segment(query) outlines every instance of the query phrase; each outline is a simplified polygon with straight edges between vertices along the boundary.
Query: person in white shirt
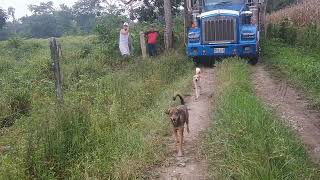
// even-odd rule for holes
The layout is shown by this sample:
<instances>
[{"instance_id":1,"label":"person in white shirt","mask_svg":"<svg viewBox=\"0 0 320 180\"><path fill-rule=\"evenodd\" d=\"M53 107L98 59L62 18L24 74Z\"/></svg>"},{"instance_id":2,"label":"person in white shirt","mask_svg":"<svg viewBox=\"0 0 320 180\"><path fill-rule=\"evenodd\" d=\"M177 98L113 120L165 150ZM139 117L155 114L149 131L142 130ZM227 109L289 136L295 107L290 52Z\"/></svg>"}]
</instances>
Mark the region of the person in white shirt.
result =
<instances>
[{"instance_id":1,"label":"person in white shirt","mask_svg":"<svg viewBox=\"0 0 320 180\"><path fill-rule=\"evenodd\" d=\"M128 23L125 22L123 25L123 27L120 31L119 44L119 48L122 56L130 56L129 41L129 36L130 36Z\"/></svg>"}]
</instances>

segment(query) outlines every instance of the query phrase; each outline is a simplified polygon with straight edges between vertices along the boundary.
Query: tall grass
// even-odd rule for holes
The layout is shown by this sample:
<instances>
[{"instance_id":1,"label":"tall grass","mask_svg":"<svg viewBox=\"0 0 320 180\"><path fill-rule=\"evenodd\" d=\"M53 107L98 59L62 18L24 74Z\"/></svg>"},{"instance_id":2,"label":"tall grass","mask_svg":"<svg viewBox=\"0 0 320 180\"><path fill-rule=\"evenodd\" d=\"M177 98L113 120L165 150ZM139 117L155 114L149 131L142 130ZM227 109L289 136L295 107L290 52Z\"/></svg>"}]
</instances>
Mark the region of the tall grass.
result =
<instances>
[{"instance_id":1,"label":"tall grass","mask_svg":"<svg viewBox=\"0 0 320 180\"><path fill-rule=\"evenodd\" d=\"M313 168L303 147L294 136L291 131L267 110L263 106L261 102L255 97L250 81L248 66L244 63L234 59L232 59L219 65L217 70L218 84L219 89L217 93L216 102L217 106L215 110L214 124L207 136L206 145L207 153L210 165L209 167L212 178L219 179L318 179L320 176L316 169Z\"/></svg>"},{"instance_id":2,"label":"tall grass","mask_svg":"<svg viewBox=\"0 0 320 180\"><path fill-rule=\"evenodd\" d=\"M268 36L272 38L279 38L283 40L287 43L291 45L296 45L302 48L311 49L315 51L319 52L320 44L320 12L319 8L320 4L320 1L316 0L304 0L299 3L291 7L282 9L278 11L271 13L268 17Z\"/></svg>"},{"instance_id":3,"label":"tall grass","mask_svg":"<svg viewBox=\"0 0 320 180\"><path fill-rule=\"evenodd\" d=\"M266 63L271 65L281 72L297 86L301 88L306 92L310 94L313 98L314 106L320 109L320 63L318 59L320 57L317 52L309 51L304 51L299 48L295 47L290 47L283 43L273 39L274 40L269 40L263 43L262 45L264 57Z\"/></svg>"},{"instance_id":4,"label":"tall grass","mask_svg":"<svg viewBox=\"0 0 320 180\"><path fill-rule=\"evenodd\" d=\"M271 13L267 18L269 23L274 24L279 24L281 23L283 19L288 19L292 22L297 26L301 27L305 27L311 24L320 24L320 13L319 9L320 5L320 1L316 0L304 0L299 3L290 7L282 9L278 11Z\"/></svg>"},{"instance_id":5,"label":"tall grass","mask_svg":"<svg viewBox=\"0 0 320 180\"><path fill-rule=\"evenodd\" d=\"M320 70L319 58L320 50L320 23L319 19L320 15L319 6L320 1L314 0L305 0L291 7L274 12L268 17L269 23L267 33L268 31L268 39L262 43L262 46L265 62L271 64L295 84L306 92L312 96L312 102L316 108L320 109L320 78L319 74Z\"/></svg>"},{"instance_id":6,"label":"tall grass","mask_svg":"<svg viewBox=\"0 0 320 180\"><path fill-rule=\"evenodd\" d=\"M12 109L8 106L14 97L25 92L27 99L19 102L28 101L29 113L21 115L14 125L5 131L1 131L0 147L10 147L8 151L0 151L0 179L26 179L30 178L41 179L127 179L138 178L148 166L162 159L165 153L164 136L169 132L162 109L170 105L172 93L189 84L184 78L190 74L192 65L178 50L155 58L144 60L137 58L126 60L119 58L111 58L102 47L94 44L95 37L69 37L61 40L63 50L62 69L64 76L64 103L62 107L58 107L55 100L54 82L50 68L50 59L46 41L38 40L22 41L20 47L9 47L7 41L0 44L3 48L0 57L0 65L4 70L1 77L1 81L5 86L0 88L2 95L0 99L1 112L1 116L6 116L12 113ZM39 44L38 48L19 58L10 55L10 51L19 52L12 48L22 48L26 46L34 46L33 43ZM22 49L20 53L25 53Z\"/></svg>"}]
</instances>

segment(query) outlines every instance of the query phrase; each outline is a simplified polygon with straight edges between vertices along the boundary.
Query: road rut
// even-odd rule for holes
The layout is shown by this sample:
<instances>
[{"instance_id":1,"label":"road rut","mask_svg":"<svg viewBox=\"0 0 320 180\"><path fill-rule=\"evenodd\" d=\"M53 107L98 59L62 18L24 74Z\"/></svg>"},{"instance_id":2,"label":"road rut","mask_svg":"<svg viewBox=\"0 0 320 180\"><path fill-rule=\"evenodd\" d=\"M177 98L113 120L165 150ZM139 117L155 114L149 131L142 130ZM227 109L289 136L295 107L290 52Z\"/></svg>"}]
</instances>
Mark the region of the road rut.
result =
<instances>
[{"instance_id":1,"label":"road rut","mask_svg":"<svg viewBox=\"0 0 320 180\"><path fill-rule=\"evenodd\" d=\"M305 98L284 80L277 80L273 79L270 72L266 71L266 67L263 65L258 65L252 68L252 77L256 93L265 103L275 109L279 117L297 132L298 135L302 142L306 145L310 155L311 159L316 163L320 164L320 131L319 127L320 121L320 113L309 109L308 107L309 105Z\"/></svg>"}]
</instances>

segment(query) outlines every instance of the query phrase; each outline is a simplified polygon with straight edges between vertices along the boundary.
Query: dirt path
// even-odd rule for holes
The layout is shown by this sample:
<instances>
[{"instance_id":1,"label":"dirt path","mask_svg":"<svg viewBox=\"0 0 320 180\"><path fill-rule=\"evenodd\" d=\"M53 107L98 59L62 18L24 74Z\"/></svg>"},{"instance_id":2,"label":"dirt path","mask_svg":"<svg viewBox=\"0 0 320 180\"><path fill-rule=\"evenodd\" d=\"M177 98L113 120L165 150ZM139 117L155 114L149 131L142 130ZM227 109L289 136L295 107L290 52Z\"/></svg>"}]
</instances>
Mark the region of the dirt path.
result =
<instances>
[{"instance_id":1,"label":"dirt path","mask_svg":"<svg viewBox=\"0 0 320 180\"><path fill-rule=\"evenodd\" d=\"M267 104L273 108L275 108L278 115L294 129L297 133L302 141L307 147L311 157L314 162L320 163L320 131L319 127L320 123L320 114L309 109L308 104L304 97L300 94L285 81L277 80L272 79L270 74L263 65L258 65L252 68L253 73L252 77L257 95Z\"/></svg>"},{"instance_id":2,"label":"dirt path","mask_svg":"<svg viewBox=\"0 0 320 180\"><path fill-rule=\"evenodd\" d=\"M202 92L200 98L197 100L194 99L194 92L192 92L192 96L186 98L187 106L189 110L190 121L190 133L185 133L185 143L183 147L184 151L184 157L177 157L177 154L173 137L170 137L170 152L165 164L161 167L156 168L153 173L151 179L171 180L197 180L208 179L207 163L206 159L201 158L199 146L201 132L209 126L212 119L211 117L212 111L211 107L212 103L212 97L214 90L214 69L208 68L201 68L202 72L202 81L201 79Z\"/></svg>"}]
</instances>

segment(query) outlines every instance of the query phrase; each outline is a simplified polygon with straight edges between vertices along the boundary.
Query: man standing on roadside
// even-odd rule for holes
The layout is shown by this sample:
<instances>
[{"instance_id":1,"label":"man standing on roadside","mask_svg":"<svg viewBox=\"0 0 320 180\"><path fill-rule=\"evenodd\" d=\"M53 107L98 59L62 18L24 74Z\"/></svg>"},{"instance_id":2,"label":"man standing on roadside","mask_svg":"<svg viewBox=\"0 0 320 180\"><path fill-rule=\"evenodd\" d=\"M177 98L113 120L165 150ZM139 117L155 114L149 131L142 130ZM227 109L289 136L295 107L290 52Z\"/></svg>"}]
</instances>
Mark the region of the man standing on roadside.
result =
<instances>
[{"instance_id":1,"label":"man standing on roadside","mask_svg":"<svg viewBox=\"0 0 320 180\"><path fill-rule=\"evenodd\" d=\"M129 30L128 23L125 22L123 25L123 27L120 31L119 43L119 47L121 54L123 57L127 57L130 56L129 41Z\"/></svg>"},{"instance_id":2,"label":"man standing on roadside","mask_svg":"<svg viewBox=\"0 0 320 180\"><path fill-rule=\"evenodd\" d=\"M157 39L158 35L159 37L159 32L154 30L154 25L151 25L150 30L144 34L147 36L148 50L148 52L150 56L156 56L157 52L157 46L156 48Z\"/></svg>"}]
</instances>

